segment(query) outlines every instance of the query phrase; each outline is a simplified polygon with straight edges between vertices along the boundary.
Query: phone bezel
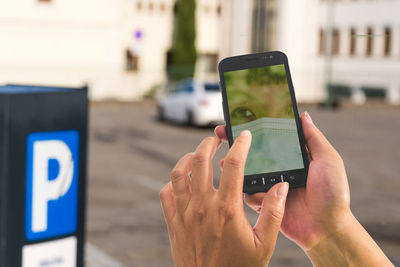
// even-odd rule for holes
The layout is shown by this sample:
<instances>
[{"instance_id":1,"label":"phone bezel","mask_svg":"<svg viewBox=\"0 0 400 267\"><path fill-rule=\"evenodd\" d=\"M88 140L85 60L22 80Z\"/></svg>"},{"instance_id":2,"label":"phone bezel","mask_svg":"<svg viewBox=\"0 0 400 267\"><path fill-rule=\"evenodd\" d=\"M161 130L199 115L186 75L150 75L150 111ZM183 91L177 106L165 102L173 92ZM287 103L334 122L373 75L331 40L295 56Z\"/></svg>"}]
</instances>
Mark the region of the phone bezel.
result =
<instances>
[{"instance_id":1,"label":"phone bezel","mask_svg":"<svg viewBox=\"0 0 400 267\"><path fill-rule=\"evenodd\" d=\"M283 52L277 51L270 51L272 52L267 52L243 55L225 58L221 60L218 66L223 103L222 102L226 127L226 132L229 143L229 147L231 147L233 143L232 129L230 119L227 93L225 85L224 73L227 72L255 68L284 64L285 67L287 80L291 98L297 129L299 141L303 158L304 168L300 169L250 175L245 175L244 180L243 192L248 193L265 192L276 183L282 180L289 182L290 188L304 187L306 184L309 164L309 160L305 140L297 106L294 89L290 73L287 56ZM265 184L259 184L253 185L249 183L257 178L259 180L263 178L270 180L275 177L277 182L268 182ZM288 177L295 177L292 179Z\"/></svg>"}]
</instances>

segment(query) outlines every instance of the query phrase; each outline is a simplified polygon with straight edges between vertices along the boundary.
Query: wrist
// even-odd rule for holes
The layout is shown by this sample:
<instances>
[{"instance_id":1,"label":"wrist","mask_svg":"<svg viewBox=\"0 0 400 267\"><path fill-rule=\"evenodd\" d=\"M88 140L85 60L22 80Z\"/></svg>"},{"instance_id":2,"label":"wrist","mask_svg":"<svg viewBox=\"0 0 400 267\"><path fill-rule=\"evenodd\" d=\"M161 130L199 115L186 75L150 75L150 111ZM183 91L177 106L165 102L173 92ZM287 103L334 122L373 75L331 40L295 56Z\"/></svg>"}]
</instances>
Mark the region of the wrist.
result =
<instances>
[{"instance_id":1,"label":"wrist","mask_svg":"<svg viewBox=\"0 0 400 267\"><path fill-rule=\"evenodd\" d=\"M357 227L357 220L353 215L350 210L344 217L340 223L333 224L325 227L320 236L318 241L308 248L304 250L307 255L311 260L315 266L319 266L326 265L329 263L336 263L331 265L340 266L347 266L348 259L347 258L351 255L346 255L348 250L344 249L348 244L348 240L352 240L352 233Z\"/></svg>"},{"instance_id":2,"label":"wrist","mask_svg":"<svg viewBox=\"0 0 400 267\"><path fill-rule=\"evenodd\" d=\"M385 255L350 211L344 218L341 223L337 225L332 231L327 231L325 235L321 238L319 242L305 252L312 262L314 266L393 266Z\"/></svg>"},{"instance_id":3,"label":"wrist","mask_svg":"<svg viewBox=\"0 0 400 267\"><path fill-rule=\"evenodd\" d=\"M307 220L303 222L307 227L302 228L302 234L295 236L294 240L302 249L306 253L316 247L324 241L324 240L334 238L344 231L346 227L351 224L352 221L356 220L353 215L349 208L335 215L319 219L318 221L314 219L312 220Z\"/></svg>"}]
</instances>

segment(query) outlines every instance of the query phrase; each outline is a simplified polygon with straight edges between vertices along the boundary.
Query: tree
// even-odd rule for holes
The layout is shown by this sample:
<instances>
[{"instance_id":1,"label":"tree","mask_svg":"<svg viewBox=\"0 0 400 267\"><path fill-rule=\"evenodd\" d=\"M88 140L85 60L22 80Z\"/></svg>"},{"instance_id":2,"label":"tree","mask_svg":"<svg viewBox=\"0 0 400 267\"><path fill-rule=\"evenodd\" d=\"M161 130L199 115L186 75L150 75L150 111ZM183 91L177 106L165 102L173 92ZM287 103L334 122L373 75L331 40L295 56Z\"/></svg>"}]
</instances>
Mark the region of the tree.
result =
<instances>
[{"instance_id":1,"label":"tree","mask_svg":"<svg viewBox=\"0 0 400 267\"><path fill-rule=\"evenodd\" d=\"M168 61L168 75L171 80L181 80L185 78L192 77L194 74L197 55L195 44L196 35L195 18L195 0L177 0L175 7L175 12L174 35L172 49L170 52Z\"/></svg>"}]
</instances>

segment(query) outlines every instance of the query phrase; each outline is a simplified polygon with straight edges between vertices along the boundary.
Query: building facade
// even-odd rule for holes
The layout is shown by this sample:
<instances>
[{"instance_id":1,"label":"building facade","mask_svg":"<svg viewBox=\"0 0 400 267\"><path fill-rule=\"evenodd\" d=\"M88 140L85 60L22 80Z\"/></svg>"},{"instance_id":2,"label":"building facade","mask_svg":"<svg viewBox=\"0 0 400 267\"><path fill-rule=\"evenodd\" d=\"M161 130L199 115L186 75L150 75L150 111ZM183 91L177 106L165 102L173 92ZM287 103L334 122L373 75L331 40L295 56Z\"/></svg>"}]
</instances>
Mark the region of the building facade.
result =
<instances>
[{"instance_id":1,"label":"building facade","mask_svg":"<svg viewBox=\"0 0 400 267\"><path fill-rule=\"evenodd\" d=\"M0 84L12 83L23 84L37 84L67 86L80 86L88 83L90 90L90 97L95 100L106 99L131 100L138 99L152 87L160 85L166 81L166 55L171 46L172 38L175 1L171 0L5 0L0 2ZM219 38L220 8L218 1L208 0L198 0L196 12L197 37L196 44L199 54L199 68L203 73L216 72L208 69L212 60L216 62Z\"/></svg>"},{"instance_id":2,"label":"building facade","mask_svg":"<svg viewBox=\"0 0 400 267\"><path fill-rule=\"evenodd\" d=\"M377 91L391 104L400 104L400 19L396 12L400 9L400 1L384 0L276 0L256 0L250 1L226 0L223 7L223 20L224 48L219 51L222 56L272 50L282 50L288 57L297 98L301 102L317 102L324 101L327 97L327 83L333 88L337 87L346 88L346 92L355 103L364 103L368 95Z\"/></svg>"},{"instance_id":3,"label":"building facade","mask_svg":"<svg viewBox=\"0 0 400 267\"><path fill-rule=\"evenodd\" d=\"M325 72L326 80L334 85L347 85L350 89L350 97L357 103L363 103L369 95L380 90L382 96L390 103L400 105L400 18L397 13L400 8L400 2L388 0L358 1L345 0L343 1L323 1L319 3L317 11L319 15L316 27L313 31L317 33L318 53L317 66L325 65ZM326 55L331 55L327 61Z\"/></svg>"},{"instance_id":4,"label":"building facade","mask_svg":"<svg viewBox=\"0 0 400 267\"><path fill-rule=\"evenodd\" d=\"M297 97L300 102L318 102L327 99L327 84L347 88L347 93L356 103L363 103L370 92L380 90L387 101L394 104L400 104L400 18L395 11L400 10L400 1L388 0L257 0L196 0L196 46L199 54L195 76L200 79L217 79L216 67L218 60L226 56L280 49L288 55ZM66 86L80 86L87 83L90 87L90 97L95 100L111 98L122 100L139 99L152 88L163 84L167 81L166 72L167 52L171 48L176 0L5 0L0 2L0 84L12 83L43 84Z\"/></svg>"}]
</instances>

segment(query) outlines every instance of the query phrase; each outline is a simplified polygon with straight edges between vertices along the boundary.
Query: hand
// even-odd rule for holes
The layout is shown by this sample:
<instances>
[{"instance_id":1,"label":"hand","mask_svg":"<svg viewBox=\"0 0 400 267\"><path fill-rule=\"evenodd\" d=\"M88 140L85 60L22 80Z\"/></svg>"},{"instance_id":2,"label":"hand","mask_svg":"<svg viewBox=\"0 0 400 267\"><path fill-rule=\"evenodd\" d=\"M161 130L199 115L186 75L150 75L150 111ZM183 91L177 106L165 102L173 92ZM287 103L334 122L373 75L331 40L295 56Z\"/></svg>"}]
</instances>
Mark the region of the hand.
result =
<instances>
[{"instance_id":1,"label":"hand","mask_svg":"<svg viewBox=\"0 0 400 267\"><path fill-rule=\"evenodd\" d=\"M340 156L314 124L308 113L304 113L301 117L302 126L309 150L310 162L306 187L290 190L287 199L284 215L281 226L281 232L300 246L308 255L315 266L391 266L390 262L353 215L350 209L350 196L347 178L343 162ZM258 193L253 195L245 195L245 202L258 213L265 193ZM225 127L220 125L215 131L216 135L220 138L226 140ZM224 166L224 160L220 164Z\"/></svg>"},{"instance_id":2,"label":"hand","mask_svg":"<svg viewBox=\"0 0 400 267\"><path fill-rule=\"evenodd\" d=\"M242 194L245 162L251 142L251 135L249 131L244 131L237 139L226 156L218 191L213 186L212 158L221 141L218 137L210 137L203 140L194 153L190 153L181 158L171 173L171 181L160 191L160 197L168 229L173 259L176 267L208 266L250 267L264 266L268 263L274 249L283 214L288 187L288 183L280 183L271 188L269 192L262 197L259 219L253 229L246 218L243 208Z\"/></svg>"},{"instance_id":3,"label":"hand","mask_svg":"<svg viewBox=\"0 0 400 267\"><path fill-rule=\"evenodd\" d=\"M342 159L322 134L313 124L309 115L306 113L301 116L302 125L312 161L310 162L306 188L292 189L287 198L285 214L282 222L281 229L282 233L295 242L305 250L311 248L332 231L339 227L350 214L350 200L348 183ZM258 212L265 193L259 193L251 195L245 195L245 202L253 209ZM218 126L215 131L217 136L222 139L226 139L225 127Z\"/></svg>"}]
</instances>

